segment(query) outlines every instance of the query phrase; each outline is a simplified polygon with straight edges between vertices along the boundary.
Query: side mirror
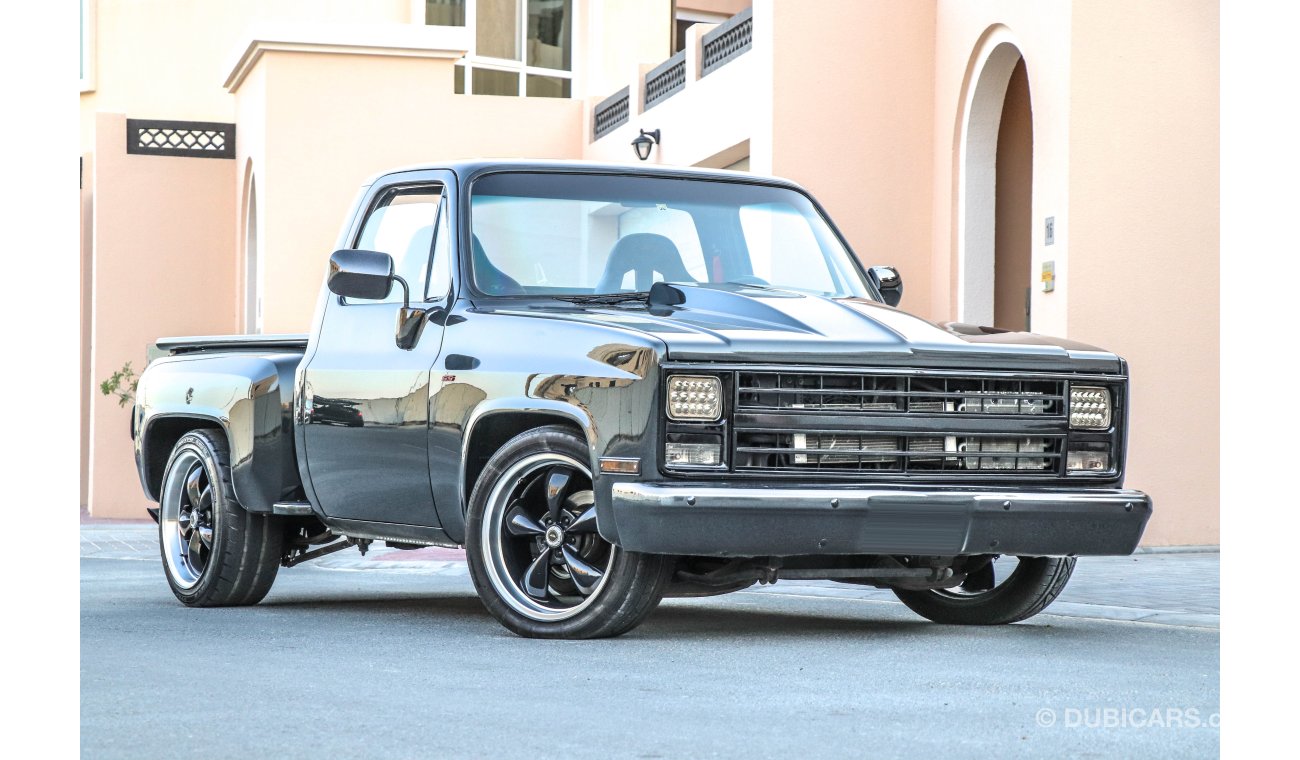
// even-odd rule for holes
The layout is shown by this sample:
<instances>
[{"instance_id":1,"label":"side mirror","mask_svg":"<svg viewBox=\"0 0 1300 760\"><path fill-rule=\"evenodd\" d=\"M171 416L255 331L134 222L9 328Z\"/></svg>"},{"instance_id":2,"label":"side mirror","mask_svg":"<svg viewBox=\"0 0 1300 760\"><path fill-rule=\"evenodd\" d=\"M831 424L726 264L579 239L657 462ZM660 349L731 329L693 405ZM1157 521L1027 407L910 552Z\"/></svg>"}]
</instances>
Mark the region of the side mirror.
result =
<instances>
[{"instance_id":1,"label":"side mirror","mask_svg":"<svg viewBox=\"0 0 1300 760\"><path fill-rule=\"evenodd\" d=\"M886 304L893 306L897 306L901 300L903 293L903 283L898 270L890 266L874 266L869 268L868 273L873 284L880 292Z\"/></svg>"},{"instance_id":2,"label":"side mirror","mask_svg":"<svg viewBox=\"0 0 1300 760\"><path fill-rule=\"evenodd\" d=\"M327 286L330 291L342 297L375 300L387 298L396 279L392 257L384 253L372 251L343 249L335 251L330 258Z\"/></svg>"},{"instance_id":3,"label":"side mirror","mask_svg":"<svg viewBox=\"0 0 1300 760\"><path fill-rule=\"evenodd\" d=\"M385 253L365 250L341 249L331 254L327 284L328 290L343 297L373 300L387 299L395 282L403 288L403 304L397 315L395 343L402 350L411 350L418 344L426 323L431 315L431 311L411 306L409 288L405 280L394 273L394 263L391 256Z\"/></svg>"}]
</instances>

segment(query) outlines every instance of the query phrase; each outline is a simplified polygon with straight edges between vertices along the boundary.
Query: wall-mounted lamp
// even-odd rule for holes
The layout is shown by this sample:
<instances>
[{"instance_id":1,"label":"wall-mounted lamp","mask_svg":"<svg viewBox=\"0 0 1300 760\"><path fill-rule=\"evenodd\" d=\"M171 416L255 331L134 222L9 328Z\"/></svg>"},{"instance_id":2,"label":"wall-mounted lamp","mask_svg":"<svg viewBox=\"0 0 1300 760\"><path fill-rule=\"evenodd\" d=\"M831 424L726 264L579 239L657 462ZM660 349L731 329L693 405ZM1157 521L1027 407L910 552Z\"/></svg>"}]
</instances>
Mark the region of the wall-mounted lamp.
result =
<instances>
[{"instance_id":1,"label":"wall-mounted lamp","mask_svg":"<svg viewBox=\"0 0 1300 760\"><path fill-rule=\"evenodd\" d=\"M643 161L647 160L653 147L661 142L660 130L656 129L649 132L640 129L640 135L632 141L632 145L639 159Z\"/></svg>"}]
</instances>

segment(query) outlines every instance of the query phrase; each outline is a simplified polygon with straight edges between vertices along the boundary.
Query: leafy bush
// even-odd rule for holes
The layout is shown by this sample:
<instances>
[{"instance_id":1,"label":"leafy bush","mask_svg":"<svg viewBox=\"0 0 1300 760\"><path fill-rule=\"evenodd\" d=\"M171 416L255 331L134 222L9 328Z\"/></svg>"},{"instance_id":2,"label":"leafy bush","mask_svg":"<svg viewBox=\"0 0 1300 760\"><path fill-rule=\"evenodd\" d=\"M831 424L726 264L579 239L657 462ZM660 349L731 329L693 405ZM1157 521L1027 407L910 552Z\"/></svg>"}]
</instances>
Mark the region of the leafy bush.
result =
<instances>
[{"instance_id":1,"label":"leafy bush","mask_svg":"<svg viewBox=\"0 0 1300 760\"><path fill-rule=\"evenodd\" d=\"M118 370L113 372L111 376L100 383L101 393L106 396L117 396L120 408L133 403L139 380L132 366L132 362L128 361Z\"/></svg>"}]
</instances>

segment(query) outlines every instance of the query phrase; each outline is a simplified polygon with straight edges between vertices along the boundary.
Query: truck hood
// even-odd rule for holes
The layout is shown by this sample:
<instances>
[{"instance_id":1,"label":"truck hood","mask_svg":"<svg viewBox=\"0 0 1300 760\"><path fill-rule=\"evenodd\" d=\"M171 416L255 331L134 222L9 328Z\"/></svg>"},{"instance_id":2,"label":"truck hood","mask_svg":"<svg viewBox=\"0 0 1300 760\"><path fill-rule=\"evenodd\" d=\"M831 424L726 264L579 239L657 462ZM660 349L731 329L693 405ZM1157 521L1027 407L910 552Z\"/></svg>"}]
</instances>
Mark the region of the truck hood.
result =
<instances>
[{"instance_id":1,"label":"truck hood","mask_svg":"<svg viewBox=\"0 0 1300 760\"><path fill-rule=\"evenodd\" d=\"M726 285L674 285L684 296L684 302L670 307L633 303L622 305L577 305L552 300L509 309L512 313L597 323L635 330L655 337L665 344L669 361L716 362L880 366L1107 373L1120 373L1122 363L1116 355L1075 341L958 323L935 324L869 299L822 297L786 290Z\"/></svg>"}]
</instances>

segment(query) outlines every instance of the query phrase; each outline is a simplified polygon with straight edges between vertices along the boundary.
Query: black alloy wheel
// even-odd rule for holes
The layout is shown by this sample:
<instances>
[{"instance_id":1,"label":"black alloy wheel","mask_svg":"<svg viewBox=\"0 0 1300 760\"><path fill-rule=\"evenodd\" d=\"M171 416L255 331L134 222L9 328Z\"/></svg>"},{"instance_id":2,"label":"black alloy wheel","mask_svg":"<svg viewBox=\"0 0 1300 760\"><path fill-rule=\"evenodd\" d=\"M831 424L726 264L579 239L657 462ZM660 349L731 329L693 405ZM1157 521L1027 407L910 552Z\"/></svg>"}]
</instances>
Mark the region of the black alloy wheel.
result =
<instances>
[{"instance_id":1,"label":"black alloy wheel","mask_svg":"<svg viewBox=\"0 0 1300 760\"><path fill-rule=\"evenodd\" d=\"M586 443L566 428L547 427L531 430L509 441L489 462L473 491L467 523L467 552L471 574L486 607L507 627L525 637L586 638L617 635L639 623L659 603L676 562L670 557L626 552L604 539L597 530L597 511Z\"/></svg>"},{"instance_id":2,"label":"black alloy wheel","mask_svg":"<svg viewBox=\"0 0 1300 760\"><path fill-rule=\"evenodd\" d=\"M281 562L285 527L281 517L247 511L237 500L231 479L230 455L225 436L220 430L199 429L183 434L175 445L164 472L160 489L159 520L160 551L166 576L176 598L188 606L222 606L255 604L268 593Z\"/></svg>"},{"instance_id":3,"label":"black alloy wheel","mask_svg":"<svg viewBox=\"0 0 1300 760\"><path fill-rule=\"evenodd\" d=\"M212 556L215 518L213 511L214 501L210 479L203 464L196 455L187 452L179 463L186 468L183 478L183 487L179 495L174 525L170 525L171 541L164 544L171 570L179 585L190 588L198 581Z\"/></svg>"}]
</instances>

